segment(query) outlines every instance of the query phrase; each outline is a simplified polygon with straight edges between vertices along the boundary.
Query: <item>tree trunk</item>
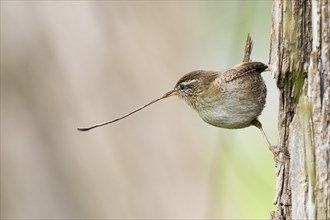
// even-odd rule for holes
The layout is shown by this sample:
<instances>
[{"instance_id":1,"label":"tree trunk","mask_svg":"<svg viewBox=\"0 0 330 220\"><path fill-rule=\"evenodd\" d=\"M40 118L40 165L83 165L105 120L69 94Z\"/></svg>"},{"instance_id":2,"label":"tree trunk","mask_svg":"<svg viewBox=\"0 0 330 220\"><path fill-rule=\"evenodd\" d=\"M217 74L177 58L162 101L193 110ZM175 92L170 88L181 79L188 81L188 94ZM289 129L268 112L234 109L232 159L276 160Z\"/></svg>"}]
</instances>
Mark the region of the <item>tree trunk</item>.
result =
<instances>
[{"instance_id":1,"label":"tree trunk","mask_svg":"<svg viewBox=\"0 0 330 220\"><path fill-rule=\"evenodd\" d=\"M276 164L277 186L274 202L278 203L277 210L270 213L269 219L330 219L330 85L330 4L328 0L311 1L313 0L299 1L273 0L272 13L272 24L270 65L280 91L279 122L279 140L278 147L280 151Z\"/></svg>"}]
</instances>

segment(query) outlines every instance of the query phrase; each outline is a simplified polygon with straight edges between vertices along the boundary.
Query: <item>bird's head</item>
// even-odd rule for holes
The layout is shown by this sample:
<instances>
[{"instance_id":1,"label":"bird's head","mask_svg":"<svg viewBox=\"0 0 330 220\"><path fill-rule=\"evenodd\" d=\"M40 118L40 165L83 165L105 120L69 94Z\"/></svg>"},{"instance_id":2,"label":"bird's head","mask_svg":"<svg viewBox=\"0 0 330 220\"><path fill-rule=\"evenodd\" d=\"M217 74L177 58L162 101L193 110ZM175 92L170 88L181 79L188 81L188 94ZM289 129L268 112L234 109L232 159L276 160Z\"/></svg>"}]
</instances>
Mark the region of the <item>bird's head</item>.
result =
<instances>
[{"instance_id":1,"label":"bird's head","mask_svg":"<svg viewBox=\"0 0 330 220\"><path fill-rule=\"evenodd\" d=\"M189 73L183 76L176 84L174 88L174 89L179 97L185 100L186 103L190 106L196 109L198 106L198 100L203 96L205 92L207 92L209 87L212 83L217 77L217 72L212 71L208 71L198 70Z\"/></svg>"}]
</instances>

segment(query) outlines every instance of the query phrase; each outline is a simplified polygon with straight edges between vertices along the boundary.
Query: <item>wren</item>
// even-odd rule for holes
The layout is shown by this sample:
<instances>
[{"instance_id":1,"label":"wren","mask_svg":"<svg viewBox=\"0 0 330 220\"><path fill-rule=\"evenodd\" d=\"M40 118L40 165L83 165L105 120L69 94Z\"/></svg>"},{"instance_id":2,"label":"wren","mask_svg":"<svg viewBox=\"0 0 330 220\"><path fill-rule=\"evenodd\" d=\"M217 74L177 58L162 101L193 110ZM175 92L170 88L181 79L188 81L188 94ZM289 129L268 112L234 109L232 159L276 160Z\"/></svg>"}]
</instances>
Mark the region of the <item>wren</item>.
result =
<instances>
[{"instance_id":1,"label":"wren","mask_svg":"<svg viewBox=\"0 0 330 220\"><path fill-rule=\"evenodd\" d=\"M261 132L270 150L276 155L274 146L271 145L263 130L262 125L258 119L258 117L262 112L265 106L267 91L266 86L261 75L262 72L269 70L269 66L261 62L252 62L250 59L253 43L248 34L244 55L243 62L231 68L224 71L209 71L199 70L191 72L183 76L176 84L173 89L157 99L152 101L145 105L121 117L108 122L85 128L78 128L79 131L86 131L118 121L129 116L158 101L171 96L177 96L186 102L192 109L196 110L200 117L207 123L217 127L231 129L236 129L248 127L252 125L257 127Z\"/></svg>"}]
</instances>

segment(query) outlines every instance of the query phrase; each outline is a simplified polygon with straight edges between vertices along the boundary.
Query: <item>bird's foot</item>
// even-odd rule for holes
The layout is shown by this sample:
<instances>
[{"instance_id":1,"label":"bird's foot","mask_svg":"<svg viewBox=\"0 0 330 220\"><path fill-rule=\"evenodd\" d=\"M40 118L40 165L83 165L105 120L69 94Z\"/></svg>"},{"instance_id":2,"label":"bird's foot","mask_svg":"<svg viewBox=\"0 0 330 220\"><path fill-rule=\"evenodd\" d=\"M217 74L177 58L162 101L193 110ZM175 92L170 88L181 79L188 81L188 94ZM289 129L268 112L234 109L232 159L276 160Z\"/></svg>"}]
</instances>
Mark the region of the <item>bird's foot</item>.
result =
<instances>
[{"instance_id":1,"label":"bird's foot","mask_svg":"<svg viewBox=\"0 0 330 220\"><path fill-rule=\"evenodd\" d=\"M279 162L282 163L290 159L289 155L284 152L282 152L284 151L277 146L279 145L268 145L269 149L273 154L275 162Z\"/></svg>"}]
</instances>

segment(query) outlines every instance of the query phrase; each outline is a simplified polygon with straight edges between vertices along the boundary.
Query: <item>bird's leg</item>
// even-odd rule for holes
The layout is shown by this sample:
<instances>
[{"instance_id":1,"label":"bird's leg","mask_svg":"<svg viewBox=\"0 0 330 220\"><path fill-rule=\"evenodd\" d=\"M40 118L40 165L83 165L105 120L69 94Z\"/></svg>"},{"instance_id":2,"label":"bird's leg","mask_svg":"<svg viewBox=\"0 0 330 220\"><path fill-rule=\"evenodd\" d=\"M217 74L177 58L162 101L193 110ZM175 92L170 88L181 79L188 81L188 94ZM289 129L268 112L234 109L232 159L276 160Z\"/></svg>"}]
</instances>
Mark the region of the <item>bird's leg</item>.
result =
<instances>
[{"instance_id":1,"label":"bird's leg","mask_svg":"<svg viewBox=\"0 0 330 220\"><path fill-rule=\"evenodd\" d=\"M284 180L285 170L288 165L289 167L289 155L285 154L282 149L275 145L271 145L268 139L263 130L262 125L257 119L255 119L250 123L253 125L257 127L261 132L268 146L269 150L273 153L276 164L275 166L276 168L276 174L277 178L276 183L276 192L274 197L273 204L277 204L280 198L283 194Z\"/></svg>"},{"instance_id":2,"label":"bird's leg","mask_svg":"<svg viewBox=\"0 0 330 220\"><path fill-rule=\"evenodd\" d=\"M279 151L279 150L275 144L275 146L270 143L262 127L262 125L260 121L256 119L255 119L250 123L253 125L257 127L261 132L268 146L269 150L273 153L274 157L275 160L278 156L280 152Z\"/></svg>"}]
</instances>

